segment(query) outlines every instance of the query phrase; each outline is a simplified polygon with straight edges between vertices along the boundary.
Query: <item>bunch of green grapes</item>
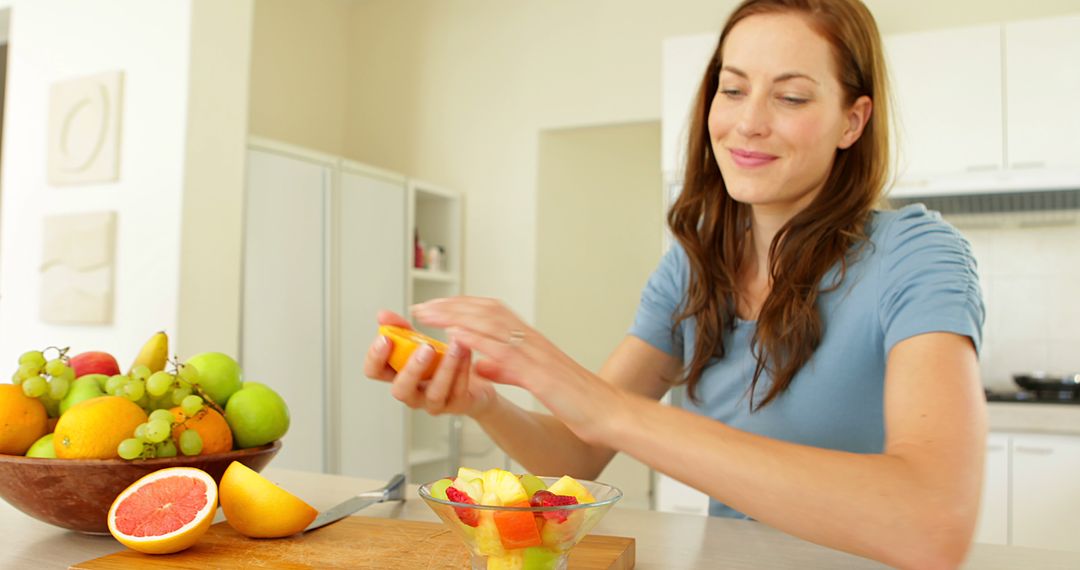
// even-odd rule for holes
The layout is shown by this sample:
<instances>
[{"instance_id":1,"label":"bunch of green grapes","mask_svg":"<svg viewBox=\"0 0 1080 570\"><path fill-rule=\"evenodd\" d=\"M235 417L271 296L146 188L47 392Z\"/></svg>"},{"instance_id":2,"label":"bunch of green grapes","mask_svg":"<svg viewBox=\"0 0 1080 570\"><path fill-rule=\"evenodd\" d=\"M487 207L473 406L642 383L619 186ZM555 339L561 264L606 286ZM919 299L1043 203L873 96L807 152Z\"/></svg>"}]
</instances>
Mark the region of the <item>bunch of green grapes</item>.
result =
<instances>
[{"instance_id":1,"label":"bunch of green grapes","mask_svg":"<svg viewBox=\"0 0 1080 570\"><path fill-rule=\"evenodd\" d=\"M132 437L124 440L118 445L118 455L126 460L175 457L178 452L186 456L198 455L202 451L203 443L200 434L192 429L183 430L177 442L171 435L174 427L178 425L172 412L167 409L156 409L148 416L148 421L137 426ZM181 410L187 418L193 417L203 409L203 400L200 396L188 394L180 403Z\"/></svg>"},{"instance_id":2,"label":"bunch of green grapes","mask_svg":"<svg viewBox=\"0 0 1080 570\"><path fill-rule=\"evenodd\" d=\"M178 360L173 360L173 372L168 372L164 370L150 374L146 381L146 389L151 398L156 398L160 400L170 402L174 405L179 405L196 390L199 379L199 372L194 366L179 363Z\"/></svg>"},{"instance_id":3,"label":"bunch of green grapes","mask_svg":"<svg viewBox=\"0 0 1080 570\"><path fill-rule=\"evenodd\" d=\"M49 347L43 350L30 350L19 357L19 366L12 378L13 384L22 386L25 396L39 399L45 406L52 418L58 416L59 402L66 396L75 377L74 370L69 366L68 348ZM46 359L46 352L57 351L56 358Z\"/></svg>"},{"instance_id":4,"label":"bunch of green grapes","mask_svg":"<svg viewBox=\"0 0 1080 570\"><path fill-rule=\"evenodd\" d=\"M173 373L164 370L151 373L150 369L144 365L135 366L128 374L113 375L105 384L105 392L110 395L125 397L135 402L148 411L161 409L181 404L188 396L193 395L198 378L198 370L192 365L175 364Z\"/></svg>"}]
</instances>

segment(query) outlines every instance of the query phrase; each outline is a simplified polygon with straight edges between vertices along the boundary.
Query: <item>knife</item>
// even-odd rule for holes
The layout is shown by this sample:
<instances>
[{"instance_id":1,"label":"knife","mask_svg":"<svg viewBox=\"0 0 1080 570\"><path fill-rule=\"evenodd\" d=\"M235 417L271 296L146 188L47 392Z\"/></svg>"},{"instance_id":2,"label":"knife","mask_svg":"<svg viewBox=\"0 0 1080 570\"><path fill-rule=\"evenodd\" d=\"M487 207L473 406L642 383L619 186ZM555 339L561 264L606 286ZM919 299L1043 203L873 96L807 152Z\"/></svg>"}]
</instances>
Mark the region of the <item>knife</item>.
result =
<instances>
[{"instance_id":1,"label":"knife","mask_svg":"<svg viewBox=\"0 0 1080 570\"><path fill-rule=\"evenodd\" d=\"M404 475L399 473L392 478L384 487L376 490L361 493L329 509L318 514L312 523L304 529L306 533L337 521L373 504L389 501L404 501L405 481Z\"/></svg>"}]
</instances>

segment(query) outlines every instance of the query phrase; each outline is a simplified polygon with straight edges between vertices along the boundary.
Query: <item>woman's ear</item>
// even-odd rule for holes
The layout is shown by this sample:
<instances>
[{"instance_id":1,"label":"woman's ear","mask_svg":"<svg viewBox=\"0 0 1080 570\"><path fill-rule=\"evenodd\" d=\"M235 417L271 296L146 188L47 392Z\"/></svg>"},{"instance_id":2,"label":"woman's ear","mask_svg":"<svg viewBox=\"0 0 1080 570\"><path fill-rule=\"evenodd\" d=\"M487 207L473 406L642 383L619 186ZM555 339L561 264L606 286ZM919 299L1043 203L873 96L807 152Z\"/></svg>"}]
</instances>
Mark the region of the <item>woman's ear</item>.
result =
<instances>
[{"instance_id":1,"label":"woman's ear","mask_svg":"<svg viewBox=\"0 0 1080 570\"><path fill-rule=\"evenodd\" d=\"M869 97L864 95L859 97L846 112L847 125L837 145L838 149L846 149L853 145L860 137L872 113L872 102Z\"/></svg>"}]
</instances>

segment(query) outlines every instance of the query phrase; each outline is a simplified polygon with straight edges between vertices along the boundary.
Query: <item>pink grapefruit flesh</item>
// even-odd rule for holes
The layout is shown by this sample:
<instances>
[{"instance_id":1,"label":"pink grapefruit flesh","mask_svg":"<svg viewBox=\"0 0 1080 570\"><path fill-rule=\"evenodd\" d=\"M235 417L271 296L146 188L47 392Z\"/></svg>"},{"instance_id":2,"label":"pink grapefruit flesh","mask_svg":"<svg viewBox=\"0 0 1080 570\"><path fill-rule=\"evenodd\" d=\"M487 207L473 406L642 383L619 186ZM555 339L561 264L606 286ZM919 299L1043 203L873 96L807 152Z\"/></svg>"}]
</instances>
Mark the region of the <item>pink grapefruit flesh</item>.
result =
<instances>
[{"instance_id":1,"label":"pink grapefruit flesh","mask_svg":"<svg viewBox=\"0 0 1080 570\"><path fill-rule=\"evenodd\" d=\"M119 530L127 535L136 537L159 536L176 531L193 520L207 503L207 487L203 481L186 477L172 477L152 482L142 487L123 501L119 506L116 513L116 525Z\"/></svg>"}]
</instances>

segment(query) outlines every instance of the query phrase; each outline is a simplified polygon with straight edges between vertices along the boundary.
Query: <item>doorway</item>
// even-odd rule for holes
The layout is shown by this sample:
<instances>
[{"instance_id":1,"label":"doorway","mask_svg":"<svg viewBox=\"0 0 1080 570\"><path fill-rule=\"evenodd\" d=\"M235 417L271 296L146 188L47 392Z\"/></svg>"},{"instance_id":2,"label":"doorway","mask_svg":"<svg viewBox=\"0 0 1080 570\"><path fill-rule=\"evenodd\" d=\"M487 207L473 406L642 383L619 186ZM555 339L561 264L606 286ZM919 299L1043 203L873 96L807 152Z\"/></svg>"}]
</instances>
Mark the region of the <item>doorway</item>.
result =
<instances>
[{"instance_id":1,"label":"doorway","mask_svg":"<svg viewBox=\"0 0 1080 570\"><path fill-rule=\"evenodd\" d=\"M663 202L659 121L541 131L538 163L536 327L586 368L596 372L626 333L632 323L642 289L663 254ZM620 453L609 465L600 478L624 490L623 506L649 509L651 472L645 465Z\"/></svg>"}]
</instances>

